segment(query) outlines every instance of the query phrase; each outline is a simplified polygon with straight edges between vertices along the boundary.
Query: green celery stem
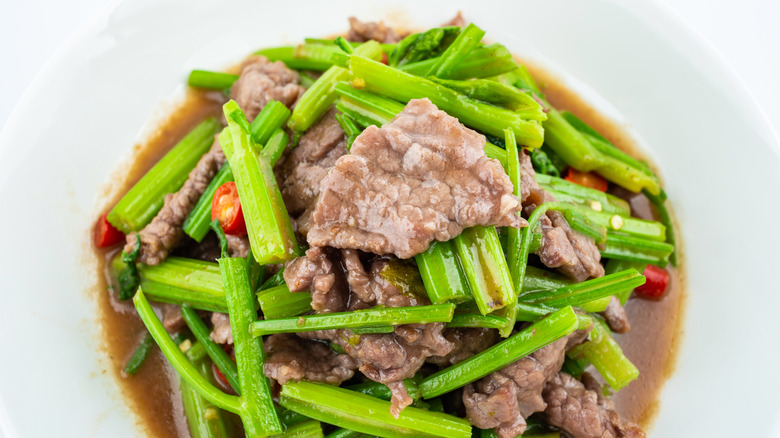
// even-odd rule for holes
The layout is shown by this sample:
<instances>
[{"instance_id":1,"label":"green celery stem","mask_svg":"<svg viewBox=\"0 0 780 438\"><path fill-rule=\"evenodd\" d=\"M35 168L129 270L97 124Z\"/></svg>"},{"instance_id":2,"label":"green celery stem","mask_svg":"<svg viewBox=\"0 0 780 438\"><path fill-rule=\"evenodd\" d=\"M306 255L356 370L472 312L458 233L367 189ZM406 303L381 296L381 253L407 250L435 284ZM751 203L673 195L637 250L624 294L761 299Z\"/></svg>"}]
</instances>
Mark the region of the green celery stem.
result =
<instances>
[{"instance_id":1,"label":"green celery stem","mask_svg":"<svg viewBox=\"0 0 780 438\"><path fill-rule=\"evenodd\" d=\"M230 89L239 76L234 74L201 70L192 70L188 78L188 85L192 87L205 89L218 90L220 91Z\"/></svg>"},{"instance_id":2,"label":"green celery stem","mask_svg":"<svg viewBox=\"0 0 780 438\"><path fill-rule=\"evenodd\" d=\"M234 180L232 170L229 165L229 163L225 163L220 169L211 181L202 195L188 216L182 228L185 233L196 241L201 242L209 230L209 225L211 221L211 210L213 198L217 188L226 183Z\"/></svg>"},{"instance_id":3,"label":"green celery stem","mask_svg":"<svg viewBox=\"0 0 780 438\"><path fill-rule=\"evenodd\" d=\"M200 159L210 148L214 141L214 135L219 127L219 123L215 119L211 118L201 123L182 139L131 188L108 214L107 218L110 223L122 232L126 233L139 230L149 223L163 206L165 196L180 189L187 179L190 171L194 168Z\"/></svg>"},{"instance_id":4,"label":"green celery stem","mask_svg":"<svg viewBox=\"0 0 780 438\"><path fill-rule=\"evenodd\" d=\"M210 331L197 313L193 309L188 306L182 306L181 310L184 321L190 329L197 340L201 344L208 355L223 374L230 385L237 394L241 395L241 389L236 364L223 349L210 338Z\"/></svg>"},{"instance_id":5,"label":"green celery stem","mask_svg":"<svg viewBox=\"0 0 780 438\"><path fill-rule=\"evenodd\" d=\"M549 315L523 330L485 350L467 359L434 374L425 379L420 386L423 397L429 399L446 393L486 376L494 371L498 370L535 351L567 335L576 329L578 325L577 317L572 307L566 307Z\"/></svg>"}]
</instances>

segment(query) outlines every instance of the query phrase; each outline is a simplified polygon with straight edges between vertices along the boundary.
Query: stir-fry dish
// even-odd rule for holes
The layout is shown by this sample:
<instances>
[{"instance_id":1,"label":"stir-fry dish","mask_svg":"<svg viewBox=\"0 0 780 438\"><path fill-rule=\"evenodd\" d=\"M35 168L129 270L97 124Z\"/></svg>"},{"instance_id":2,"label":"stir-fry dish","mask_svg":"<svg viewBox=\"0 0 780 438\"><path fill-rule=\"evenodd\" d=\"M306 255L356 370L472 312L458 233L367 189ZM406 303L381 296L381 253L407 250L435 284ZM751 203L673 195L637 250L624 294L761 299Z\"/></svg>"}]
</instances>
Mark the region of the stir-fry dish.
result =
<instances>
[{"instance_id":1,"label":"stir-fry dish","mask_svg":"<svg viewBox=\"0 0 780 438\"><path fill-rule=\"evenodd\" d=\"M555 108L532 76L501 43L484 42L485 31L458 18L428 31L404 34L382 24L351 20L347 37L308 39L296 46L265 48L251 55L233 73L196 70L189 75L189 86L206 96L220 113L206 114L97 221L94 244L106 253L114 281L110 298L140 317L143 331L122 334L135 342L121 375L131 381L159 350L178 376L177 397L193 437L359 437L645 437L638 415L627 418L613 400L641 374L617 340L632 328L624 306L643 300L648 316L663 300L676 260L674 233L663 189L649 165L625 153L573 113ZM645 350L671 349L668 343Z\"/></svg>"}]
</instances>

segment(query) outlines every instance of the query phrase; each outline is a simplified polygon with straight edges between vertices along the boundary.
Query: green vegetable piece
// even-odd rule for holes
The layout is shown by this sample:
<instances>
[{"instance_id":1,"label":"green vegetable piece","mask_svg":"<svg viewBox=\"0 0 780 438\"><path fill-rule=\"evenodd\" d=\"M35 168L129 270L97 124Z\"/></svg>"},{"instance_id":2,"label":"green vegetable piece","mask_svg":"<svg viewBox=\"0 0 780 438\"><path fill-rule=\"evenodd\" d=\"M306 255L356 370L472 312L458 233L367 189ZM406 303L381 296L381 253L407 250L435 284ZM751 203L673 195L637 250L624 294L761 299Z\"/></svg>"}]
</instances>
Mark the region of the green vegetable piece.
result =
<instances>
[{"instance_id":1,"label":"green vegetable piece","mask_svg":"<svg viewBox=\"0 0 780 438\"><path fill-rule=\"evenodd\" d=\"M605 322L598 317L591 316L593 327L589 334L589 341L574 348L567 353L569 357L588 360L596 368L604 379L615 391L619 391L639 376L639 371L624 354L617 342L613 339Z\"/></svg>"},{"instance_id":2,"label":"green vegetable piece","mask_svg":"<svg viewBox=\"0 0 780 438\"><path fill-rule=\"evenodd\" d=\"M451 304L438 304L438 305L385 308L375 308L353 311L263 320L254 322L250 328L252 335L256 337L277 333L293 333L335 329L343 329L391 326L405 324L422 324L434 322L449 322L452 318L455 306Z\"/></svg>"},{"instance_id":3,"label":"green vegetable piece","mask_svg":"<svg viewBox=\"0 0 780 438\"><path fill-rule=\"evenodd\" d=\"M447 78L451 77L453 71L480 42L485 32L472 23L469 23L457 36L432 66L426 75L442 78Z\"/></svg>"},{"instance_id":4,"label":"green vegetable piece","mask_svg":"<svg viewBox=\"0 0 780 438\"><path fill-rule=\"evenodd\" d=\"M453 240L457 253L470 287L471 292L481 314L486 315L509 305L513 300L514 292L508 266L494 226L489 227L473 227L465 230Z\"/></svg>"},{"instance_id":5,"label":"green vegetable piece","mask_svg":"<svg viewBox=\"0 0 780 438\"><path fill-rule=\"evenodd\" d=\"M180 389L184 411L192 438L227 438L231 436L226 422L225 413L200 395L196 389L188 384L184 379L180 379ZM186 356L205 379L213 381L211 365L201 344L196 342L186 351Z\"/></svg>"},{"instance_id":6,"label":"green vegetable piece","mask_svg":"<svg viewBox=\"0 0 780 438\"><path fill-rule=\"evenodd\" d=\"M185 233L198 242L201 242L209 230L211 219L211 208L214 195L218 187L229 181L234 181L234 177L231 169L229 163L225 163L213 178L185 221L182 228Z\"/></svg>"},{"instance_id":7,"label":"green vegetable piece","mask_svg":"<svg viewBox=\"0 0 780 438\"><path fill-rule=\"evenodd\" d=\"M292 258L298 253L297 244L286 208L269 162L264 159L258 159L254 151L253 140L245 129L233 119L244 117L236 102L231 100L224 107L228 125L220 135L220 143L233 171L246 223L251 248L255 257L260 264L280 263Z\"/></svg>"},{"instance_id":8,"label":"green vegetable piece","mask_svg":"<svg viewBox=\"0 0 780 438\"><path fill-rule=\"evenodd\" d=\"M236 363L230 357L223 349L210 338L210 331L202 320L194 310L188 306L182 306L181 311L184 321L190 329L195 337L206 353L223 374L231 387L240 395L241 390Z\"/></svg>"},{"instance_id":9,"label":"green vegetable piece","mask_svg":"<svg viewBox=\"0 0 780 438\"><path fill-rule=\"evenodd\" d=\"M125 265L125 269L120 272L118 276L118 282L120 287L119 298L121 300L125 300L131 298L138 287L140 282L140 280L136 261L140 255L141 240L140 235L136 234L136 241L130 253L123 251L120 258L121 262Z\"/></svg>"},{"instance_id":10,"label":"green vegetable piece","mask_svg":"<svg viewBox=\"0 0 780 438\"><path fill-rule=\"evenodd\" d=\"M303 132L315 123L336 100L335 85L339 82L349 79L349 72L344 68L334 65L319 77L298 100L288 123L288 127L294 131ZM381 46L376 41L369 41L356 48L354 54L376 59L381 58L382 52Z\"/></svg>"},{"instance_id":11,"label":"green vegetable piece","mask_svg":"<svg viewBox=\"0 0 780 438\"><path fill-rule=\"evenodd\" d=\"M350 55L349 64L353 76L365 81L367 89L390 98L404 102L414 99L427 97L440 109L455 117L468 126L493 135L503 135L503 130L508 127L513 129L520 143L530 148L541 146L544 137L541 123L536 120L527 120L518 114L506 109L493 106L465 96L429 80L412 75L358 55Z\"/></svg>"},{"instance_id":12,"label":"green vegetable piece","mask_svg":"<svg viewBox=\"0 0 780 438\"><path fill-rule=\"evenodd\" d=\"M241 402L239 397L227 395L212 385L185 356L171 338L155 313L145 296L143 290L139 288L133 299L134 304L141 319L160 348L173 367L185 381L207 400L219 408L239 414L241 410Z\"/></svg>"},{"instance_id":13,"label":"green vegetable piece","mask_svg":"<svg viewBox=\"0 0 780 438\"><path fill-rule=\"evenodd\" d=\"M202 155L206 153L214 142L214 136L220 124L214 119L208 119L196 127L180 141L131 188L108 214L107 219L115 227L126 234L130 232L139 230L149 223L162 207L167 194L179 190L187 179L190 171L194 168Z\"/></svg>"},{"instance_id":14,"label":"green vegetable piece","mask_svg":"<svg viewBox=\"0 0 780 438\"><path fill-rule=\"evenodd\" d=\"M248 436L258 436L262 437L281 433L283 429L275 411L268 378L263 373L264 350L261 338L250 336L249 326L258 320L254 305L254 297L251 287L245 260L241 258L223 258L218 259L229 312L231 328L233 335L239 384L242 394L240 398L242 422Z\"/></svg>"},{"instance_id":15,"label":"green vegetable piece","mask_svg":"<svg viewBox=\"0 0 780 438\"><path fill-rule=\"evenodd\" d=\"M523 118L542 121L547 118L542 108L539 104L532 96L517 89L492 80L484 79L462 80L448 80L431 77L430 80L472 98L511 110L522 116Z\"/></svg>"},{"instance_id":16,"label":"green vegetable piece","mask_svg":"<svg viewBox=\"0 0 780 438\"><path fill-rule=\"evenodd\" d=\"M645 277L632 268L628 270L573 284L549 291L532 292L521 295L518 299L524 303L537 304L543 304L550 307L558 308L566 306L576 306L633 289L645 283Z\"/></svg>"},{"instance_id":17,"label":"green vegetable piece","mask_svg":"<svg viewBox=\"0 0 780 438\"><path fill-rule=\"evenodd\" d=\"M541 348L550 343L567 335L576 329L578 325L577 317L571 307L565 307L540 320L523 330L479 353L454 365L444 369L430 376L423 381L420 388L424 398L429 399L444 394L481 378Z\"/></svg>"},{"instance_id":18,"label":"green vegetable piece","mask_svg":"<svg viewBox=\"0 0 780 438\"><path fill-rule=\"evenodd\" d=\"M282 387L279 403L286 408L326 423L367 434L391 438L408 436L423 437L471 438L471 427L467 420L444 414L407 406L395 419L390 412L390 402L330 385L302 381L300 382L289 382Z\"/></svg>"},{"instance_id":19,"label":"green vegetable piece","mask_svg":"<svg viewBox=\"0 0 780 438\"><path fill-rule=\"evenodd\" d=\"M457 303L471 300L471 294L468 283L453 246L452 242L432 242L428 249L424 252L415 256L416 261L428 296L432 303L437 304L448 302L453 302Z\"/></svg>"},{"instance_id":20,"label":"green vegetable piece","mask_svg":"<svg viewBox=\"0 0 780 438\"><path fill-rule=\"evenodd\" d=\"M126 375L133 375L137 373L147 358L152 346L154 345L154 341L150 334L146 333L138 345L136 349L124 368L123 370Z\"/></svg>"},{"instance_id":21,"label":"green vegetable piece","mask_svg":"<svg viewBox=\"0 0 780 438\"><path fill-rule=\"evenodd\" d=\"M266 288L257 293L257 298L265 319L275 319L300 315L312 311L311 304L312 298L310 292L290 292L286 284L283 281L281 284Z\"/></svg>"},{"instance_id":22,"label":"green vegetable piece","mask_svg":"<svg viewBox=\"0 0 780 438\"><path fill-rule=\"evenodd\" d=\"M442 51L448 47L459 33L461 29L456 26L448 26L450 27L433 28L421 33L412 34L401 40L391 52L388 57L388 64L395 67L419 61L440 55Z\"/></svg>"},{"instance_id":23,"label":"green vegetable piece","mask_svg":"<svg viewBox=\"0 0 780 438\"><path fill-rule=\"evenodd\" d=\"M190 87L222 91L230 89L235 81L238 80L239 76L234 74L201 70L192 70L188 78L188 84Z\"/></svg>"},{"instance_id":24,"label":"green vegetable piece","mask_svg":"<svg viewBox=\"0 0 780 438\"><path fill-rule=\"evenodd\" d=\"M289 427L281 434L274 436L277 438L322 438L323 436L322 426L320 422L315 420L307 420L305 421L299 422Z\"/></svg>"},{"instance_id":25,"label":"green vegetable piece","mask_svg":"<svg viewBox=\"0 0 780 438\"><path fill-rule=\"evenodd\" d=\"M282 61L288 68L299 70L305 70L324 71L330 68L334 64L331 58L334 53L340 52L339 48L333 45L311 44L304 44L296 46L287 46L270 48L259 50L254 54L265 56L271 61Z\"/></svg>"}]
</instances>

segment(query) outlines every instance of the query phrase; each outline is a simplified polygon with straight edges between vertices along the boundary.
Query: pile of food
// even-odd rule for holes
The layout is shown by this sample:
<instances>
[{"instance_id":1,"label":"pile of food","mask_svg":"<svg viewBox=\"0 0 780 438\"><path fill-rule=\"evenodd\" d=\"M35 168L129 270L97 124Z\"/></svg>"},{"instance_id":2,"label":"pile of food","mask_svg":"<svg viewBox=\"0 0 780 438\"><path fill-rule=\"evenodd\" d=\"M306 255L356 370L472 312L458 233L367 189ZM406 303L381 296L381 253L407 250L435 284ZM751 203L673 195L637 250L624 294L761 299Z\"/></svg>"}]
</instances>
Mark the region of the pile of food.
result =
<instances>
[{"instance_id":1,"label":"pile of food","mask_svg":"<svg viewBox=\"0 0 780 438\"><path fill-rule=\"evenodd\" d=\"M640 300L661 300L669 282L668 263L676 264L672 224L659 181L647 164L626 154L572 113L555 110L528 71L500 43L483 43L484 31L459 17L446 25L406 36L382 24L352 20L347 38L308 39L300 45L262 49L245 60L237 74L195 70L188 84L220 102L222 114L202 120L152 167L98 222L94 242L109 254L116 282L111 299L132 301L146 330L122 374L132 380L156 344L180 377L181 399L192 436L465 437L516 436L644 437L642 427L620 415L610 396L638 379L639 371L612 335L631 329L624 306L632 296ZM652 217L637 218L636 200L643 201Z\"/></svg>"}]
</instances>

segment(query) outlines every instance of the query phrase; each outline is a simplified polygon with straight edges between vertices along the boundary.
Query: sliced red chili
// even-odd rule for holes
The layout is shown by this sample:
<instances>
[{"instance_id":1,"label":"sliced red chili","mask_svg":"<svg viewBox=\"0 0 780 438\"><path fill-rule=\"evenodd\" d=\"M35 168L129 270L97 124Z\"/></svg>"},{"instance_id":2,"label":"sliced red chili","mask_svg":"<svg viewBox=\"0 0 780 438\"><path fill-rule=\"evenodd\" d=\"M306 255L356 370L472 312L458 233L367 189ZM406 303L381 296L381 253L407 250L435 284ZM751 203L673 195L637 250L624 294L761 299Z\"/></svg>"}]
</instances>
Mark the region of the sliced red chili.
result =
<instances>
[{"instance_id":1,"label":"sliced red chili","mask_svg":"<svg viewBox=\"0 0 780 438\"><path fill-rule=\"evenodd\" d=\"M594 172L582 172L570 167L569 167L567 175L564 180L566 180L582 186L595 189L604 192L607 190L607 181L600 175Z\"/></svg>"},{"instance_id":2,"label":"sliced red chili","mask_svg":"<svg viewBox=\"0 0 780 438\"><path fill-rule=\"evenodd\" d=\"M124 241L125 237L124 233L115 228L107 219L107 213L100 216L94 228L94 241L96 247L101 248L111 246Z\"/></svg>"},{"instance_id":3,"label":"sliced red chili","mask_svg":"<svg viewBox=\"0 0 780 438\"><path fill-rule=\"evenodd\" d=\"M654 299L660 299L664 294L667 288L669 281L669 275L666 270L653 265L648 265L642 274L646 277L646 283L634 289L637 295L643 298Z\"/></svg>"},{"instance_id":4,"label":"sliced red chili","mask_svg":"<svg viewBox=\"0 0 780 438\"><path fill-rule=\"evenodd\" d=\"M243 236L247 234L246 226L235 182L229 181L217 188L213 197L211 215L212 220L218 219L223 230L227 234L239 236Z\"/></svg>"}]
</instances>

